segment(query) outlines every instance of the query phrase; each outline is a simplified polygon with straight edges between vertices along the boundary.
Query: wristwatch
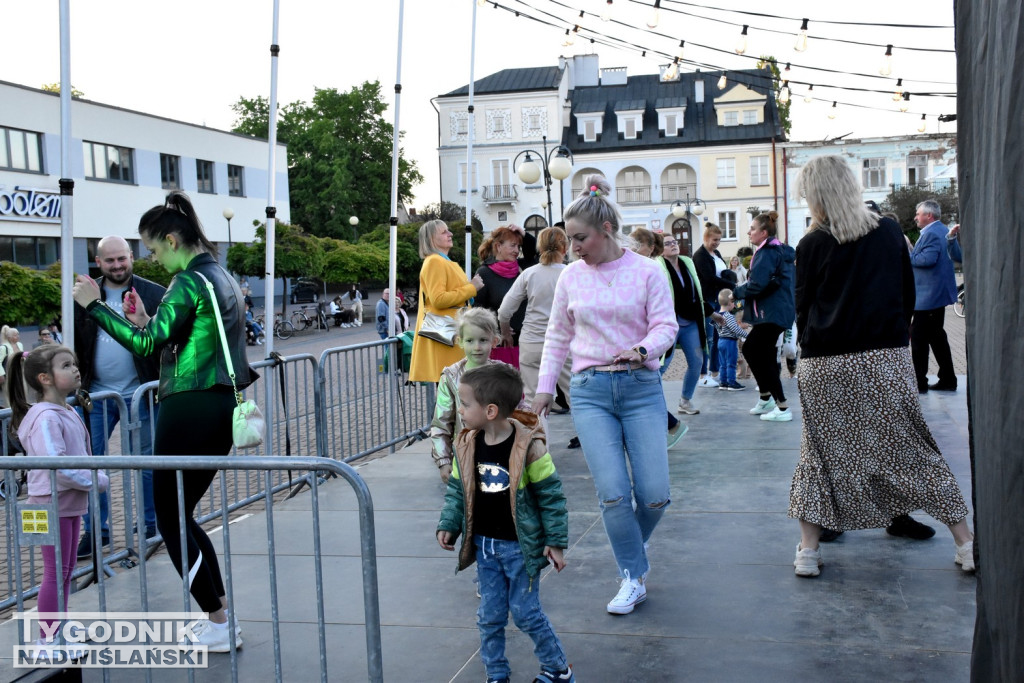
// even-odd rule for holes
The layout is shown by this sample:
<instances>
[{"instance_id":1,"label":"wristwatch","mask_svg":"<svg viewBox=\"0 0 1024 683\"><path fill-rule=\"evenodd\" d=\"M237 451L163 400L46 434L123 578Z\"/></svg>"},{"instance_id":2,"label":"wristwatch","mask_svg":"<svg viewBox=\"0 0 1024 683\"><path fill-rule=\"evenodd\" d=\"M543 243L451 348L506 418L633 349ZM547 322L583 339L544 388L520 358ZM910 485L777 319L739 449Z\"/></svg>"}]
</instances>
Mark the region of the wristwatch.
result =
<instances>
[{"instance_id":1,"label":"wristwatch","mask_svg":"<svg viewBox=\"0 0 1024 683\"><path fill-rule=\"evenodd\" d=\"M632 350L636 351L640 356L641 362L645 362L648 357L648 353L646 348L642 346L635 346Z\"/></svg>"}]
</instances>

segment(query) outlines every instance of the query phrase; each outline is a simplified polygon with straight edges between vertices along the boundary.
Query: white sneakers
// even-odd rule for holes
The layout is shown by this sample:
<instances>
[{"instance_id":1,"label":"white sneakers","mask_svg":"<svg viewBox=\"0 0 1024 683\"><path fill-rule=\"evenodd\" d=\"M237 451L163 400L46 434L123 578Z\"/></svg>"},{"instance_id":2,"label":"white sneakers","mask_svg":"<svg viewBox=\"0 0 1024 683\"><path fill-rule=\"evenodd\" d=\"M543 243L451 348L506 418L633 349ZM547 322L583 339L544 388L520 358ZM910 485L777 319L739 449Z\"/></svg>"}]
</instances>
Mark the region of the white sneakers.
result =
<instances>
[{"instance_id":1,"label":"white sneakers","mask_svg":"<svg viewBox=\"0 0 1024 683\"><path fill-rule=\"evenodd\" d=\"M719 382L713 377L708 375L701 378L698 382L697 386L701 387L710 388L714 388L719 386Z\"/></svg>"},{"instance_id":2,"label":"white sneakers","mask_svg":"<svg viewBox=\"0 0 1024 683\"><path fill-rule=\"evenodd\" d=\"M955 561L961 568L964 572L974 572L976 568L973 555L973 541L968 541L961 545L956 547Z\"/></svg>"},{"instance_id":3,"label":"white sneakers","mask_svg":"<svg viewBox=\"0 0 1024 683\"><path fill-rule=\"evenodd\" d=\"M759 400L755 406L748 412L753 415L762 415L770 412L776 408L776 403L774 399L770 397L766 400Z\"/></svg>"},{"instance_id":4,"label":"white sneakers","mask_svg":"<svg viewBox=\"0 0 1024 683\"><path fill-rule=\"evenodd\" d=\"M782 410L776 406L769 412L764 413L760 415L760 419L764 421L785 422L793 421L792 411L788 409Z\"/></svg>"},{"instance_id":5,"label":"white sneakers","mask_svg":"<svg viewBox=\"0 0 1024 683\"><path fill-rule=\"evenodd\" d=\"M676 412L689 415L694 415L699 414L700 410L693 406L690 400L683 398L681 398Z\"/></svg>"},{"instance_id":6,"label":"white sneakers","mask_svg":"<svg viewBox=\"0 0 1024 683\"><path fill-rule=\"evenodd\" d=\"M231 651L230 636L230 630L228 624L216 625L210 620L200 620L193 629L193 639L187 636L180 640L178 646L182 649L191 649L198 646L206 646L208 652L227 653ZM241 648L243 644L241 637L241 630L236 620L232 619L230 623L234 625L236 648Z\"/></svg>"},{"instance_id":7,"label":"white sneakers","mask_svg":"<svg viewBox=\"0 0 1024 683\"><path fill-rule=\"evenodd\" d=\"M607 611L612 614L617 614L622 615L631 613L637 605L646 600L646 589L642 580L631 579L627 570L624 577L621 581L619 590L616 596L607 605Z\"/></svg>"},{"instance_id":8,"label":"white sneakers","mask_svg":"<svg viewBox=\"0 0 1024 683\"><path fill-rule=\"evenodd\" d=\"M817 577L820 573L820 568L823 564L820 553L820 549L802 549L799 543L796 548L796 554L794 562L795 574L802 577Z\"/></svg>"}]
</instances>

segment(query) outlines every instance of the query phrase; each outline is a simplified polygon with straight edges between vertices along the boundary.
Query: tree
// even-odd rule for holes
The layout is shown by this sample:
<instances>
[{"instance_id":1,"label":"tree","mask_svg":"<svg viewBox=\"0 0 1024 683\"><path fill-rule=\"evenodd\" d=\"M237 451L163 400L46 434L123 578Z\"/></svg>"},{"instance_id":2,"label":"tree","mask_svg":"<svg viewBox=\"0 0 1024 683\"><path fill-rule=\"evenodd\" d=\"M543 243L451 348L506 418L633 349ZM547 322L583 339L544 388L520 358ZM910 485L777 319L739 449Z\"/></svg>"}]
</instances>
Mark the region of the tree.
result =
<instances>
[{"instance_id":1,"label":"tree","mask_svg":"<svg viewBox=\"0 0 1024 683\"><path fill-rule=\"evenodd\" d=\"M317 236L340 238L357 237L360 229L349 224L349 216L358 216L361 224L370 226L388 222L390 215L391 169L393 126L382 118L386 108L378 81L364 83L343 93L335 89L316 89L311 104L298 101L281 108L277 139L288 146L288 155L291 219ZM269 104L264 97L252 99L240 98L232 107L236 115L235 132L267 138L269 127ZM412 187L423 179L414 162L403 158L400 150L398 194L400 202L412 199Z\"/></svg>"},{"instance_id":2,"label":"tree","mask_svg":"<svg viewBox=\"0 0 1024 683\"><path fill-rule=\"evenodd\" d=\"M786 102L780 102L778 98L781 90L781 73L777 64L777 59L771 56L762 56L757 63L757 69L767 69L770 73L772 77L773 90L775 95L780 125L788 138L792 125L790 114L792 99Z\"/></svg>"},{"instance_id":3,"label":"tree","mask_svg":"<svg viewBox=\"0 0 1024 683\"><path fill-rule=\"evenodd\" d=\"M465 226L465 206L444 200L438 203L428 204L416 215L425 222L438 219L450 223L454 221L462 221ZM474 227L478 227L483 226L475 211L471 211L471 217Z\"/></svg>"},{"instance_id":4,"label":"tree","mask_svg":"<svg viewBox=\"0 0 1024 683\"><path fill-rule=\"evenodd\" d=\"M959 199L955 182L951 182L948 186L937 189L932 189L926 185L908 185L892 186L890 192L880 205L883 212L892 212L898 217L898 221L904 232L912 242L916 242L920 232L914 219L917 205L925 200L932 199L938 201L942 212L941 220L946 223L956 222L959 214Z\"/></svg>"},{"instance_id":5,"label":"tree","mask_svg":"<svg viewBox=\"0 0 1024 683\"><path fill-rule=\"evenodd\" d=\"M42 271L26 268L9 261L0 261L0 281L3 285L0 289L0 309L3 313L2 324L17 325L47 322L53 319L59 314L61 305L60 268L59 262Z\"/></svg>"},{"instance_id":6,"label":"tree","mask_svg":"<svg viewBox=\"0 0 1024 683\"><path fill-rule=\"evenodd\" d=\"M161 265L153 259L149 257L135 259L133 262L133 270L134 274L159 284L164 287L168 287L172 278L172 274ZM147 312L152 315L152 310Z\"/></svg>"},{"instance_id":7,"label":"tree","mask_svg":"<svg viewBox=\"0 0 1024 683\"><path fill-rule=\"evenodd\" d=\"M418 252L418 234L422 223L411 223L398 226L396 277L399 287L410 288L418 286L419 274L422 262ZM448 256L454 263L464 264L464 220L446 222L455 237L453 246ZM387 254L389 249L389 226L382 225L361 237L359 243L360 247L376 245ZM476 246L483 242L482 226L474 224L472 240ZM474 273L479 264L475 252L471 268ZM387 281L388 275L386 269L378 281ZM363 278L369 281L373 278Z\"/></svg>"}]
</instances>

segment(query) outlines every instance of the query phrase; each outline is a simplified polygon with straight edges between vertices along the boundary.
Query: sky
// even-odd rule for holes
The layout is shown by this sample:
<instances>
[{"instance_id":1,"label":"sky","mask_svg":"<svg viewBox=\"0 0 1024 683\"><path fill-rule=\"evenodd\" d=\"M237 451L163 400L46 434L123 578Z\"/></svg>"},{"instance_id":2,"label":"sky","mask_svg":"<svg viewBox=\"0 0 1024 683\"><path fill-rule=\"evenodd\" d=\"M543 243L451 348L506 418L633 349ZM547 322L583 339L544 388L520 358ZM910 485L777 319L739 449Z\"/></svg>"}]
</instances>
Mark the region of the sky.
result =
<instances>
[{"instance_id":1,"label":"sky","mask_svg":"<svg viewBox=\"0 0 1024 683\"><path fill-rule=\"evenodd\" d=\"M899 76L906 91L956 93L954 54L900 49L906 47L953 49L954 30L825 24L834 21L953 26L953 0L863 0L855 2L721 0L715 7L663 0L655 35L646 27L654 0L614 0L611 16L629 27L591 17L607 9L606 0L499 0L499 4L560 25L557 29L472 0L409 0L404 3L400 112L405 156L415 160L424 178L410 207L439 201L438 120L431 99L469 83L473 9L477 11L475 79L508 68L557 65L559 55L598 53L601 67L627 67L629 75L656 73L667 58L602 45L577 36L574 46L563 47L565 27L579 24L582 36L593 30L651 50L674 54L681 40L687 40L685 58L724 69L753 68L754 61L734 53L741 28L700 17L711 17L749 26L746 55L774 54L782 65L791 61L791 81L815 83L814 94L824 101L804 102L807 85L793 85L792 140L915 134L925 113L928 133L954 131L955 123L938 123L935 115L956 113L955 97L912 97L908 113L899 113L891 93ZM178 0L174 3L133 0L71 0L71 82L90 100L225 130L235 123L231 105L240 97L269 96L273 5L271 0ZM398 59L399 0L328 2L324 0L280 0L278 101L311 100L315 88L347 89L368 80L379 80L388 102L393 105ZM0 80L36 87L60 80L58 0L1 0ZM886 48L846 44L815 37L894 45L892 75L885 79L811 71L810 66L877 76ZM792 48L801 18L809 17L809 48L800 54ZM871 93L829 89L828 84L887 91ZM773 14L792 18L774 19L723 10ZM826 117L832 101L838 101L836 119ZM846 106L843 102L880 108L884 112ZM695 43L726 50L718 54ZM384 115L394 123L394 106Z\"/></svg>"}]
</instances>

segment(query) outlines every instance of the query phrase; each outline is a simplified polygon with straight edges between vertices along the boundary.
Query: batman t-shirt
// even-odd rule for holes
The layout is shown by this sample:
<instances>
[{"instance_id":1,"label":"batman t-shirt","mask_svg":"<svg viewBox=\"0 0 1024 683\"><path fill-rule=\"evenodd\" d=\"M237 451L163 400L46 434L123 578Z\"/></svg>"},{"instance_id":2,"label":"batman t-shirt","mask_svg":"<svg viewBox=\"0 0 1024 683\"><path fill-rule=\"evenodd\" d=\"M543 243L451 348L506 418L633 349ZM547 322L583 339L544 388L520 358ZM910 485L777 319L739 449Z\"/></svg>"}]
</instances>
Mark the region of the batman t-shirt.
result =
<instances>
[{"instance_id":1,"label":"batman t-shirt","mask_svg":"<svg viewBox=\"0 0 1024 683\"><path fill-rule=\"evenodd\" d=\"M509 468L510 455L515 439L514 430L505 441L495 445L487 445L481 430L476 434L475 451L475 478L476 492L474 506L474 534L502 540L516 540L517 537L511 511L511 496L514 495L515 487L510 481Z\"/></svg>"}]
</instances>

